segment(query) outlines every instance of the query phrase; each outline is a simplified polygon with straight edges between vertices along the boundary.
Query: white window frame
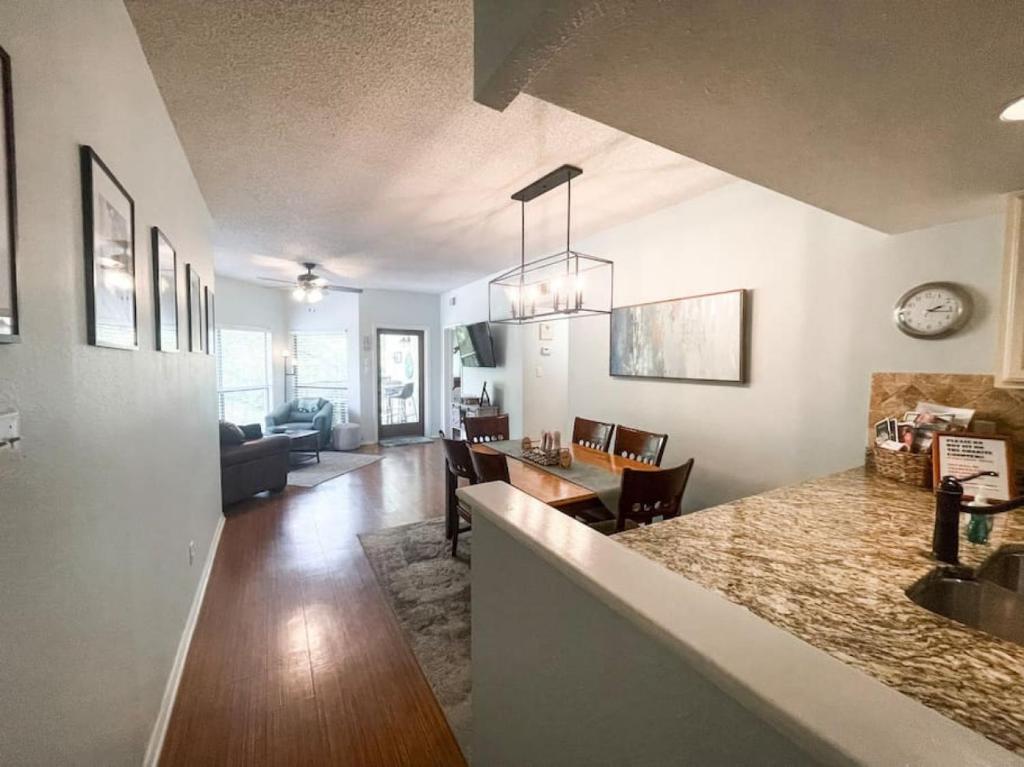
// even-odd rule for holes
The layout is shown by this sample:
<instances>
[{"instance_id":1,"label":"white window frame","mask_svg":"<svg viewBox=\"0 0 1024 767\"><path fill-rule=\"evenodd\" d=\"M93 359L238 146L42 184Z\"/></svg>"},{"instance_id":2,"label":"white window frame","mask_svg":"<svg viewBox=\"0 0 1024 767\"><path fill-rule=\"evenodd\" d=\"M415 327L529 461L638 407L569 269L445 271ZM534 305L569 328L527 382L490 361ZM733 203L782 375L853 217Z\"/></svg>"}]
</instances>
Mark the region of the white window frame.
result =
<instances>
[{"instance_id":1,"label":"white window frame","mask_svg":"<svg viewBox=\"0 0 1024 767\"><path fill-rule=\"evenodd\" d=\"M224 419L224 411L223 394L228 393L255 391L261 390L266 392L266 407L264 416L274 408L273 333L269 328L257 326L233 325L217 325L216 330L216 376L218 415L220 419ZM234 331L257 332L262 333L265 337L266 386L221 387L221 360L220 356L222 348L220 333L224 330Z\"/></svg>"},{"instance_id":2,"label":"white window frame","mask_svg":"<svg viewBox=\"0 0 1024 767\"><path fill-rule=\"evenodd\" d=\"M339 395L323 398L331 400L334 405L332 416L334 424L349 422L349 397L351 390L350 376L351 358L351 335L348 327L335 330L291 330L289 341L291 372L291 391L285 393L286 398L294 399L301 396L300 389L304 388L339 391ZM312 337L319 336L343 336L345 341L345 380L329 383L338 385L318 386L311 384L301 385L303 366L299 361L298 336ZM297 374L295 370L296 364L298 368Z\"/></svg>"}]
</instances>

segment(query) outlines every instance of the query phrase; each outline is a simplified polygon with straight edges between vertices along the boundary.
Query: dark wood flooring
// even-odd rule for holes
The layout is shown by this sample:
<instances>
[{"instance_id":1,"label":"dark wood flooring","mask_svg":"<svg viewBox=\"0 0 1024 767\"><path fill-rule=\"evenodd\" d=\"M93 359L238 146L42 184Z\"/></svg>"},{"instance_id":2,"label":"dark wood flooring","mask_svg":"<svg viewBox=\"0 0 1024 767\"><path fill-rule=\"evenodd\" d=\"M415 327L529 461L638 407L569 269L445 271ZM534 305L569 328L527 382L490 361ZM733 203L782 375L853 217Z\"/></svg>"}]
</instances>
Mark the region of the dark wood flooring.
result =
<instances>
[{"instance_id":1,"label":"dark wood flooring","mask_svg":"<svg viewBox=\"0 0 1024 767\"><path fill-rule=\"evenodd\" d=\"M437 444L386 449L384 460L311 489L290 487L281 495L255 498L230 507L159 763L165 767L177 765L465 765L465 761L356 539L357 534L443 514L443 457Z\"/></svg>"}]
</instances>

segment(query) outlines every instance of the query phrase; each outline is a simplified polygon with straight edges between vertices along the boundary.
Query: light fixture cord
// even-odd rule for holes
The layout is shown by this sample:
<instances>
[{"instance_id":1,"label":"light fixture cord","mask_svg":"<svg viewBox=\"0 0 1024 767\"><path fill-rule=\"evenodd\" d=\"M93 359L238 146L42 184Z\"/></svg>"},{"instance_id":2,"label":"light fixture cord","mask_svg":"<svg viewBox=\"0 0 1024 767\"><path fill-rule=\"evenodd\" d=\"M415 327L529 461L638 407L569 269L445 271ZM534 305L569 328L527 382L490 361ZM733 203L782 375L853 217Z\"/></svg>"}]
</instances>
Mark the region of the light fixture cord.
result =
<instances>
[{"instance_id":1,"label":"light fixture cord","mask_svg":"<svg viewBox=\"0 0 1024 767\"><path fill-rule=\"evenodd\" d=\"M520 318L522 317L525 306L524 295L525 263L525 200L521 200L521 258L520 281L520 288L518 297Z\"/></svg>"}]
</instances>

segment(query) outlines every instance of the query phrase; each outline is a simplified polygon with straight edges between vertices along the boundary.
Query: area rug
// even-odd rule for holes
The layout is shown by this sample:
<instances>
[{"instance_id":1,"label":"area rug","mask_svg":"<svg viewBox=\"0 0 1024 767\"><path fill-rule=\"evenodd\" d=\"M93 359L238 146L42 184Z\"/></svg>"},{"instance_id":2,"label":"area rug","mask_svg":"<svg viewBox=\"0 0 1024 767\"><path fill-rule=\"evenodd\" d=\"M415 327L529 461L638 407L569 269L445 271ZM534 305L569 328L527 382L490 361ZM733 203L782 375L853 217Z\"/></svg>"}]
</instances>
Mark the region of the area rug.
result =
<instances>
[{"instance_id":1,"label":"area rug","mask_svg":"<svg viewBox=\"0 0 1024 767\"><path fill-rule=\"evenodd\" d=\"M428 444L433 442L435 438L422 436L413 436L409 437L400 437L388 438L379 440L379 444L383 447L396 447L409 445Z\"/></svg>"},{"instance_id":2,"label":"area rug","mask_svg":"<svg viewBox=\"0 0 1024 767\"><path fill-rule=\"evenodd\" d=\"M360 541L395 614L467 760L470 756L471 724L470 632L470 571L469 566L470 536L460 536L458 558L452 558L442 519L419 522L360 535Z\"/></svg>"},{"instance_id":3,"label":"area rug","mask_svg":"<svg viewBox=\"0 0 1024 767\"><path fill-rule=\"evenodd\" d=\"M381 460L383 456L371 454L323 451L319 454L321 459L318 464L315 459L290 468L288 475L288 484L303 487L313 487L334 478L367 466Z\"/></svg>"}]
</instances>

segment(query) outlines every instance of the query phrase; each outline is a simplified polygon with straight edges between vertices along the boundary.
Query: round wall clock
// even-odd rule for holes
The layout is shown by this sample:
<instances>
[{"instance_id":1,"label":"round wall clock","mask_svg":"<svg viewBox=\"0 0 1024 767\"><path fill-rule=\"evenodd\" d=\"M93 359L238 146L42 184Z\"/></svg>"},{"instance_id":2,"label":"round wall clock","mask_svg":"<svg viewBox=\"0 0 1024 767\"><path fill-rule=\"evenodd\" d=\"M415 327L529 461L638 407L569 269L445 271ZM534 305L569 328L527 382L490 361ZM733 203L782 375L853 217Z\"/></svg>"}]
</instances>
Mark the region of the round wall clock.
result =
<instances>
[{"instance_id":1,"label":"round wall clock","mask_svg":"<svg viewBox=\"0 0 1024 767\"><path fill-rule=\"evenodd\" d=\"M894 320L898 328L904 333L915 338L928 339L944 338L962 329L969 319L972 308L972 303L969 293L962 286L947 282L930 282L913 287L901 296L894 307Z\"/></svg>"}]
</instances>

